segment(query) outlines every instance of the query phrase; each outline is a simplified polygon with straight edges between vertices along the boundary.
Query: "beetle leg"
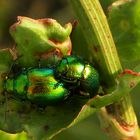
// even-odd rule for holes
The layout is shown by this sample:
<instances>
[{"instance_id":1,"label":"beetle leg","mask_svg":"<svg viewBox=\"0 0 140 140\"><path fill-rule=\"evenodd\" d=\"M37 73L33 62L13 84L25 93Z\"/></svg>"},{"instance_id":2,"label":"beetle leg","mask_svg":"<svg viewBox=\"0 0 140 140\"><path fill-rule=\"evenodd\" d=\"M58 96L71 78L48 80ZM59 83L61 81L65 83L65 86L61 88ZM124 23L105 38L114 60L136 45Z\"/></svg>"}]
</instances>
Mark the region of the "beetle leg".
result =
<instances>
[{"instance_id":1,"label":"beetle leg","mask_svg":"<svg viewBox=\"0 0 140 140\"><path fill-rule=\"evenodd\" d=\"M81 95L79 96L86 99L90 99L90 94L89 93L80 91L79 95Z\"/></svg>"},{"instance_id":2,"label":"beetle leg","mask_svg":"<svg viewBox=\"0 0 140 140\"><path fill-rule=\"evenodd\" d=\"M59 82L55 84L53 88L54 89L55 89L61 84Z\"/></svg>"}]
</instances>

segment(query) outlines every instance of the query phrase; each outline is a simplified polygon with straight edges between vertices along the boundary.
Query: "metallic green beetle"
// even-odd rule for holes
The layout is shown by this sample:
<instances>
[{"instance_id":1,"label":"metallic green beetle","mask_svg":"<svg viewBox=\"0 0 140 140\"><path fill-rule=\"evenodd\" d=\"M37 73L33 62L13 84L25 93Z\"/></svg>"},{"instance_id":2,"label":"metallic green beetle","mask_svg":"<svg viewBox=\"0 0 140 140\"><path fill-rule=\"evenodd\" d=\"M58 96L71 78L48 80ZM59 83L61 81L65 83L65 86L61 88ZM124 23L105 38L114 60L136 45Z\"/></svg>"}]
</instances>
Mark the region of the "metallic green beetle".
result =
<instances>
[{"instance_id":1,"label":"metallic green beetle","mask_svg":"<svg viewBox=\"0 0 140 140\"><path fill-rule=\"evenodd\" d=\"M19 98L20 99L27 99L36 104L42 106L46 105L59 103L63 101L68 97L69 93L69 91L65 88L64 87L63 83L58 82L55 78L54 75L54 71L53 69L45 68L29 68L31 69L26 69L22 70L22 72L11 77L7 77L4 84L5 85L5 89L7 92L7 93L11 92L15 95L14 96Z\"/></svg>"},{"instance_id":2,"label":"metallic green beetle","mask_svg":"<svg viewBox=\"0 0 140 140\"><path fill-rule=\"evenodd\" d=\"M10 72L13 74L9 74L5 77L4 86L4 90L8 93L12 92L13 97L17 97L20 99L28 100L35 104L40 105L38 106L53 105L64 101L74 93L73 91L78 89L79 90L84 92L89 93L90 97L92 97L96 95L99 87L99 76L97 72L91 64L87 63L83 60L75 56L67 56L63 58L62 58L54 68L29 68L27 69L23 68L19 71L16 70L16 67L13 67L13 72Z\"/></svg>"},{"instance_id":3,"label":"metallic green beetle","mask_svg":"<svg viewBox=\"0 0 140 140\"><path fill-rule=\"evenodd\" d=\"M95 68L94 69L93 65L88 63L82 59L78 58L77 56L71 55L72 56L67 56L62 59L58 64L55 69L55 77L67 85L72 85L76 88L78 88L82 91L89 93L90 97L92 97L96 95L99 88L99 75Z\"/></svg>"}]
</instances>

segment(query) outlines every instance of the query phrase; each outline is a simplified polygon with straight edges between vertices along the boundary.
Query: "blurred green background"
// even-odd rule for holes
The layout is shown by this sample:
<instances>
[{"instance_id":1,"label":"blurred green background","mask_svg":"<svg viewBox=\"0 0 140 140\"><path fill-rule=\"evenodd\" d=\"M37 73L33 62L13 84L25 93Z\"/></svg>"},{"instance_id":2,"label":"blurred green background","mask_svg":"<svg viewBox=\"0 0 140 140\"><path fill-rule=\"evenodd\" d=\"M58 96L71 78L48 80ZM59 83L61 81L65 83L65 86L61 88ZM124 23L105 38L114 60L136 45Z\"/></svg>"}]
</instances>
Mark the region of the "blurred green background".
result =
<instances>
[{"instance_id":1,"label":"blurred green background","mask_svg":"<svg viewBox=\"0 0 140 140\"><path fill-rule=\"evenodd\" d=\"M13 46L14 42L9 33L9 28L15 21L16 23L16 17L19 16L26 16L37 19L38 18L53 18L57 20L63 25L68 22L73 22L74 18L75 20L74 12L71 7L67 0L0 0L0 48L10 47ZM53 140L82 140L111 140L100 128L99 120L98 119L97 114L94 114L94 115L81 122L63 133L56 136ZM132 100L136 111L137 117L140 123L139 99L140 97L139 92L140 88L140 86L137 86L133 92L135 92L135 94L131 94L132 96ZM27 139L25 133L23 133L19 136L14 135L12 134L8 135L8 134L1 131L0 134L0 140L16 140L14 139L21 140L25 140Z\"/></svg>"}]
</instances>

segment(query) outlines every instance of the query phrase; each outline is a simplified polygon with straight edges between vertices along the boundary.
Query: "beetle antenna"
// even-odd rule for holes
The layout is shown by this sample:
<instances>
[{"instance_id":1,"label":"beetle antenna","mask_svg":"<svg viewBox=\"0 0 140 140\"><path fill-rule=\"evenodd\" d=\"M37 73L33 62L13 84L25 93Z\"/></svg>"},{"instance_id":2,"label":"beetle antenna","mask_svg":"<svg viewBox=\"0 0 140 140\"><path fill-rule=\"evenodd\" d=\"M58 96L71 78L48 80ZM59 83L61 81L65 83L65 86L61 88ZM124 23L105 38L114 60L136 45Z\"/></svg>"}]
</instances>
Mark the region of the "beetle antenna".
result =
<instances>
[{"instance_id":1,"label":"beetle antenna","mask_svg":"<svg viewBox=\"0 0 140 140\"><path fill-rule=\"evenodd\" d=\"M15 59L11 65L9 71L8 71L6 76L8 77L8 76L14 68L14 66L15 66L17 61L22 57L24 56L22 55L21 55Z\"/></svg>"}]
</instances>

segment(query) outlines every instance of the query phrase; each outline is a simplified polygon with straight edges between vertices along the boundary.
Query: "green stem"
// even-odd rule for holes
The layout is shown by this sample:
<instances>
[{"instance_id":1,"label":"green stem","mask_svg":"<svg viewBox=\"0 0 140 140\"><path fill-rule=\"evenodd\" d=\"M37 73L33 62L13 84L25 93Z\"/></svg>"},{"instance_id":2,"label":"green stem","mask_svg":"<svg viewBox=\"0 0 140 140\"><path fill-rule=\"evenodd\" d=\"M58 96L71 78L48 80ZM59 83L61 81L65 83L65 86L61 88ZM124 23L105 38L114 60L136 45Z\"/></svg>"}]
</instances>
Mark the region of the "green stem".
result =
<instances>
[{"instance_id":1,"label":"green stem","mask_svg":"<svg viewBox=\"0 0 140 140\"><path fill-rule=\"evenodd\" d=\"M108 93L111 93L110 89L114 87L116 83L115 80L118 75L122 70L122 67L120 63L116 48L107 22L106 17L98 0L70 0L71 3L76 13L77 17L78 18L83 32L85 36L86 41L88 42L88 46L93 47L96 45L98 51L92 48L90 49L94 50L92 54L94 57L95 61L99 67L99 70L102 78L105 83L105 88L107 89ZM123 135L122 128L121 128L123 124L127 125L124 127L128 127L132 124L137 124L137 122L136 116L132 106L130 97L128 93L124 93L127 95L121 99L122 100L115 103L113 103L110 107L113 111L114 109L113 114L108 111L110 111L107 107L105 114L109 119L110 117L109 121L105 120L106 121L107 121L109 125L112 125L112 131L114 135L118 139L130 139L130 137L129 133L125 133L129 135ZM137 136L138 133L133 133L132 137L136 139L134 140L139 140L140 136ZM133 131L138 130L138 125L134 125L136 126L132 129L135 130ZM114 118L115 122L111 123L110 119L112 119ZM121 106L121 110L118 110L117 106ZM121 124L119 128L118 125L113 125L115 124ZM103 110L101 112L104 114ZM120 133L122 132L122 136ZM123 91L126 92L128 91ZM129 110L127 109L130 108Z\"/></svg>"},{"instance_id":2,"label":"green stem","mask_svg":"<svg viewBox=\"0 0 140 140\"><path fill-rule=\"evenodd\" d=\"M71 0L72 6L73 4L74 9L78 16L80 23L80 24L85 35L85 37L90 47L91 46L95 46L95 37L97 37L98 42L97 46L98 51L97 53L95 49L93 53L94 53L95 60L99 66L99 69L102 76L105 81L111 81L105 84L111 85L115 84L115 80L114 80L117 74L122 70L119 59L114 42L112 38L111 31L110 33L109 27L104 14L100 7L96 6L98 5L97 0Z\"/></svg>"}]
</instances>

